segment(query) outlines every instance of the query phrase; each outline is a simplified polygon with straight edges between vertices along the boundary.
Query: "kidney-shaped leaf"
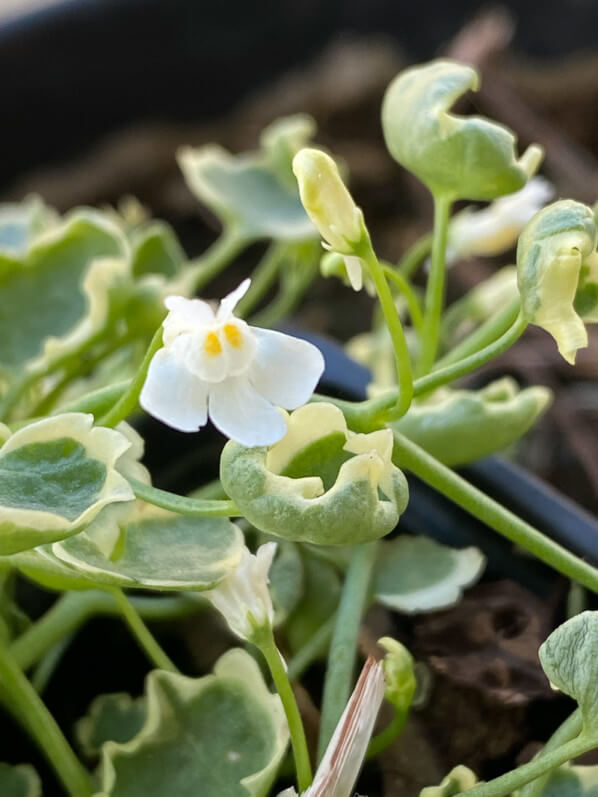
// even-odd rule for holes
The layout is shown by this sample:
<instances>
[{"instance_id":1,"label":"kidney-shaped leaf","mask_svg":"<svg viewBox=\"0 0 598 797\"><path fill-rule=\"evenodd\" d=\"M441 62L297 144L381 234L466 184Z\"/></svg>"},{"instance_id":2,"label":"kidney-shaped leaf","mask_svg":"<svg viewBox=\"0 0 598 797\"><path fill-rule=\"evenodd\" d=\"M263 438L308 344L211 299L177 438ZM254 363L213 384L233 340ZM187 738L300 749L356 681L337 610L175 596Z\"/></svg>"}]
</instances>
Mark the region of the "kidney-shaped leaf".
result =
<instances>
[{"instance_id":1,"label":"kidney-shaped leaf","mask_svg":"<svg viewBox=\"0 0 598 797\"><path fill-rule=\"evenodd\" d=\"M78 721L75 727L75 734L80 747L85 755L92 758L100 754L103 744L109 741L120 743L126 743L133 739L141 730L147 719L147 708L145 696L135 699L126 693L101 694L92 702L87 714Z\"/></svg>"},{"instance_id":2,"label":"kidney-shaped leaf","mask_svg":"<svg viewBox=\"0 0 598 797\"><path fill-rule=\"evenodd\" d=\"M80 413L66 413L33 423L14 433L0 448L0 555L13 554L78 533L92 522L105 506L117 502L133 501L134 495L129 484L116 468L119 459L132 445L124 435L115 430L93 426L93 415Z\"/></svg>"},{"instance_id":3,"label":"kidney-shaped leaf","mask_svg":"<svg viewBox=\"0 0 598 797\"><path fill-rule=\"evenodd\" d=\"M598 733L598 611L586 611L570 619L553 631L539 649L540 663L551 683L578 702L582 715L584 732L594 734Z\"/></svg>"},{"instance_id":4,"label":"kidney-shaped leaf","mask_svg":"<svg viewBox=\"0 0 598 797\"><path fill-rule=\"evenodd\" d=\"M224 224L236 227L242 235L249 239L272 238L291 241L312 238L317 234L301 203L297 189L284 184L278 175L263 159L255 155L234 156L219 147L208 146L198 149L184 148L179 155L179 161L186 180L193 193L213 211Z\"/></svg>"},{"instance_id":5,"label":"kidney-shaped leaf","mask_svg":"<svg viewBox=\"0 0 598 797\"><path fill-rule=\"evenodd\" d=\"M13 766L6 763L0 763L0 794L3 797L42 797L42 791L40 779L34 769L29 765L19 765Z\"/></svg>"},{"instance_id":6,"label":"kidney-shaped leaf","mask_svg":"<svg viewBox=\"0 0 598 797\"><path fill-rule=\"evenodd\" d=\"M244 545L243 534L237 526L225 518L207 518L166 515L162 517L144 519L128 525L122 542L110 559L96 539L84 532L52 546L52 552L60 561L98 583L127 587L166 590L203 590L212 588L233 570L239 562Z\"/></svg>"},{"instance_id":7,"label":"kidney-shaped leaf","mask_svg":"<svg viewBox=\"0 0 598 797\"><path fill-rule=\"evenodd\" d=\"M151 672L147 681L148 719L142 730L131 742L121 745L109 741L103 748L103 777L101 797L199 797L261 797L267 793L288 743L288 731L280 699L268 691L257 664L248 653L240 649L233 649L224 654L216 664L213 675L195 679L160 671Z\"/></svg>"},{"instance_id":8,"label":"kidney-shaped leaf","mask_svg":"<svg viewBox=\"0 0 598 797\"><path fill-rule=\"evenodd\" d=\"M20 259L8 258L0 252L0 367L12 372L27 363L55 354L84 340L98 328L108 313L108 290L111 283L128 269L126 240L120 230L104 213L82 208L74 212L61 223L36 238Z\"/></svg>"},{"instance_id":9,"label":"kidney-shaped leaf","mask_svg":"<svg viewBox=\"0 0 598 797\"><path fill-rule=\"evenodd\" d=\"M475 547L455 549L442 545L427 537L400 536L382 545L375 575L374 590L376 600L388 607L404 613L412 613L436 610L454 605L459 599L463 589L475 583L483 571L486 557Z\"/></svg>"}]
</instances>

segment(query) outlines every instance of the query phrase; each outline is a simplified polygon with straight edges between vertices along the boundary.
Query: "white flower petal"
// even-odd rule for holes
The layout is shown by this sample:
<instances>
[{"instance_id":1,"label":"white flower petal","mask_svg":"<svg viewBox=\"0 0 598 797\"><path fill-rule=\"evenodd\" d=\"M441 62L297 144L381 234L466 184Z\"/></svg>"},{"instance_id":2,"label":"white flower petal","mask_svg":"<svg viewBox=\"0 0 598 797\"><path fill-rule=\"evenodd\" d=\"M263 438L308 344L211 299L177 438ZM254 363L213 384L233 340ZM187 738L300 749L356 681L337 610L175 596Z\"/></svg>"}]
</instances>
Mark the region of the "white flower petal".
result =
<instances>
[{"instance_id":1,"label":"white flower petal","mask_svg":"<svg viewBox=\"0 0 598 797\"><path fill-rule=\"evenodd\" d=\"M309 400L323 372L325 363L322 354L317 347L306 341L279 332L251 327L257 342L257 349L255 357L248 374L253 386L272 403L290 410L300 407Z\"/></svg>"},{"instance_id":2,"label":"white flower petal","mask_svg":"<svg viewBox=\"0 0 598 797\"><path fill-rule=\"evenodd\" d=\"M261 395L250 383L246 376L232 377L210 387L209 406L209 415L213 423L223 434L245 446L264 446L273 444L282 438L286 432L286 422L283 414Z\"/></svg>"},{"instance_id":3,"label":"white flower petal","mask_svg":"<svg viewBox=\"0 0 598 797\"><path fill-rule=\"evenodd\" d=\"M189 299L179 296L170 296L165 299L165 306L170 311L163 323L165 345L169 345L179 334L193 331L200 327L207 326L214 323L215 317L213 309L207 302L197 299Z\"/></svg>"},{"instance_id":4,"label":"white flower petal","mask_svg":"<svg viewBox=\"0 0 598 797\"><path fill-rule=\"evenodd\" d=\"M362 290L363 282L363 275L361 259L356 256L347 255L345 258L345 265L348 278L352 288L356 291Z\"/></svg>"},{"instance_id":5,"label":"white flower petal","mask_svg":"<svg viewBox=\"0 0 598 797\"><path fill-rule=\"evenodd\" d=\"M207 422L207 385L180 364L173 354L163 348L155 354L150 364L147 377L140 395L140 403L144 410L164 423L180 431L191 432L196 431Z\"/></svg>"},{"instance_id":6,"label":"white flower petal","mask_svg":"<svg viewBox=\"0 0 598 797\"><path fill-rule=\"evenodd\" d=\"M209 383L215 383L223 381L228 375L227 360L223 353L223 347L220 330L206 329L198 332L193 336L181 336L172 344L171 349L176 355L178 360L192 373L198 378ZM189 340L182 340L186 337Z\"/></svg>"},{"instance_id":7,"label":"white flower petal","mask_svg":"<svg viewBox=\"0 0 598 797\"><path fill-rule=\"evenodd\" d=\"M237 304L249 289L251 282L249 278L242 281L240 285L233 291L223 298L220 303L217 313L217 320L224 320L232 315Z\"/></svg>"},{"instance_id":8,"label":"white flower petal","mask_svg":"<svg viewBox=\"0 0 598 797\"><path fill-rule=\"evenodd\" d=\"M220 334L220 338L223 348L223 355L226 361L227 376L237 376L246 372L250 366L256 352L257 344L252 330L242 319L232 318L223 325Z\"/></svg>"}]
</instances>

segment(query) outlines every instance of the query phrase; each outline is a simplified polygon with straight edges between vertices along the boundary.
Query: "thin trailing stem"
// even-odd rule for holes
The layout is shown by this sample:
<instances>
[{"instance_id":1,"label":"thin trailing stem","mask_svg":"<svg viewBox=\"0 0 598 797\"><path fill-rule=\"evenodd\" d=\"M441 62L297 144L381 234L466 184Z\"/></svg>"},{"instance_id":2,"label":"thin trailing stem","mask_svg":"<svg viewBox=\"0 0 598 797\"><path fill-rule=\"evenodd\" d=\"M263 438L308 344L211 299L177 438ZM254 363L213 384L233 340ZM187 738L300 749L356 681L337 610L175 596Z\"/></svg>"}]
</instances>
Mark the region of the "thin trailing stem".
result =
<instances>
[{"instance_id":1,"label":"thin trailing stem","mask_svg":"<svg viewBox=\"0 0 598 797\"><path fill-rule=\"evenodd\" d=\"M435 370L463 359L486 347L506 332L516 320L520 311L520 301L518 297L482 323L479 327L458 344L449 352L436 362Z\"/></svg>"},{"instance_id":2,"label":"thin trailing stem","mask_svg":"<svg viewBox=\"0 0 598 797\"><path fill-rule=\"evenodd\" d=\"M140 394L146 379L148 370L152 359L154 355L162 346L162 341L163 329L161 325L154 335L145 354L142 362L138 370L125 391L111 409L98 420L98 425L109 427L114 427L127 418L137 407Z\"/></svg>"},{"instance_id":3,"label":"thin trailing stem","mask_svg":"<svg viewBox=\"0 0 598 797\"><path fill-rule=\"evenodd\" d=\"M413 392L413 380L409 350L402 325L382 267L379 262L368 240L361 257L365 262L373 280L393 344L398 381L398 392L395 403L391 411L393 418L402 417L407 411L411 403Z\"/></svg>"},{"instance_id":4,"label":"thin trailing stem","mask_svg":"<svg viewBox=\"0 0 598 797\"><path fill-rule=\"evenodd\" d=\"M398 465L410 471L443 495L494 530L562 574L585 586L594 593L598 593L598 570L561 546L478 489L395 430L395 448L393 457Z\"/></svg>"},{"instance_id":5,"label":"thin trailing stem","mask_svg":"<svg viewBox=\"0 0 598 797\"><path fill-rule=\"evenodd\" d=\"M260 302L275 282L282 263L289 250L289 244L285 242L272 242L261 260L253 271L249 290L239 302L235 310L235 314L242 318L247 317Z\"/></svg>"},{"instance_id":6,"label":"thin trailing stem","mask_svg":"<svg viewBox=\"0 0 598 797\"><path fill-rule=\"evenodd\" d=\"M109 590L113 596L125 620L131 631L147 655L150 660L157 668L171 672L178 673L178 669L159 644L146 625L138 612L122 590L114 588Z\"/></svg>"},{"instance_id":7,"label":"thin trailing stem","mask_svg":"<svg viewBox=\"0 0 598 797\"><path fill-rule=\"evenodd\" d=\"M261 651L265 658L277 691L280 697L286 715L290 733L297 774L299 793L306 791L311 784L313 778L303 723L301 717L288 675L275 642L271 628L267 628L256 637L255 643Z\"/></svg>"},{"instance_id":8,"label":"thin trailing stem","mask_svg":"<svg viewBox=\"0 0 598 797\"><path fill-rule=\"evenodd\" d=\"M418 297L408 279L403 276L400 272L387 265L383 265L383 270L386 278L393 282L405 299L413 325L417 332L421 334L423 326L423 315Z\"/></svg>"},{"instance_id":9,"label":"thin trailing stem","mask_svg":"<svg viewBox=\"0 0 598 797\"><path fill-rule=\"evenodd\" d=\"M419 359L417 373L421 375L428 373L434 364L439 343L442 310L444 299L445 274L446 270L446 253L449 217L452 201L444 195L434 196L434 224L431 266L426 289L424 308L424 318L421 353Z\"/></svg>"},{"instance_id":10,"label":"thin trailing stem","mask_svg":"<svg viewBox=\"0 0 598 797\"><path fill-rule=\"evenodd\" d=\"M322 701L322 715L318 745L318 759L321 760L348 701L353 685L354 671L359 631L368 600L370 584L378 549L375 541L354 547L343 587L330 647Z\"/></svg>"},{"instance_id":11,"label":"thin trailing stem","mask_svg":"<svg viewBox=\"0 0 598 797\"><path fill-rule=\"evenodd\" d=\"M592 749L598 745L598 738L581 735L577 738L570 741L558 747L551 752L533 759L532 761L488 782L475 786L465 792L459 793L458 797L465 794L469 797L505 797L531 781L536 779L576 757Z\"/></svg>"},{"instance_id":12,"label":"thin trailing stem","mask_svg":"<svg viewBox=\"0 0 598 797\"><path fill-rule=\"evenodd\" d=\"M545 745L538 753L535 758L543 757L564 744L576 738L580 735L582 728L582 716L579 707L560 725ZM519 793L519 797L540 797L547 780L547 776L545 775L530 782L521 789Z\"/></svg>"},{"instance_id":13,"label":"thin trailing stem","mask_svg":"<svg viewBox=\"0 0 598 797\"><path fill-rule=\"evenodd\" d=\"M184 497L146 484L130 477L128 480L137 498L141 499L156 506L184 515L208 517L239 517L241 513L233 502L229 500L204 499Z\"/></svg>"},{"instance_id":14,"label":"thin trailing stem","mask_svg":"<svg viewBox=\"0 0 598 797\"><path fill-rule=\"evenodd\" d=\"M64 593L53 606L9 646L10 653L21 668L27 670L41 660L47 652L66 637L77 632L88 620L97 615L112 616L120 616L121 611L113 595L101 590L88 590ZM195 598L184 594L175 596L159 597L131 597L130 602L140 616L149 621L169 620L201 611L204 605Z\"/></svg>"},{"instance_id":15,"label":"thin trailing stem","mask_svg":"<svg viewBox=\"0 0 598 797\"><path fill-rule=\"evenodd\" d=\"M429 255L432 249L433 236L430 234L426 234L416 241L401 258L396 267L405 278L411 279L414 274L420 266Z\"/></svg>"},{"instance_id":16,"label":"thin trailing stem","mask_svg":"<svg viewBox=\"0 0 598 797\"><path fill-rule=\"evenodd\" d=\"M371 739L367 751L366 758L371 759L377 757L393 743L403 731L408 717L408 712L396 709L393 718L387 727L382 731Z\"/></svg>"},{"instance_id":17,"label":"thin trailing stem","mask_svg":"<svg viewBox=\"0 0 598 797\"><path fill-rule=\"evenodd\" d=\"M95 791L89 773L78 760L59 727L37 693L5 646L0 643L0 680L2 684L2 691L9 695L8 707L18 720L25 726L53 767L71 797L90 797Z\"/></svg>"},{"instance_id":18,"label":"thin trailing stem","mask_svg":"<svg viewBox=\"0 0 598 797\"><path fill-rule=\"evenodd\" d=\"M188 264L178 281L177 292L187 295L191 295L200 291L226 267L250 242L246 237L241 234L236 227L232 226L224 229L219 238L200 256Z\"/></svg>"}]
</instances>

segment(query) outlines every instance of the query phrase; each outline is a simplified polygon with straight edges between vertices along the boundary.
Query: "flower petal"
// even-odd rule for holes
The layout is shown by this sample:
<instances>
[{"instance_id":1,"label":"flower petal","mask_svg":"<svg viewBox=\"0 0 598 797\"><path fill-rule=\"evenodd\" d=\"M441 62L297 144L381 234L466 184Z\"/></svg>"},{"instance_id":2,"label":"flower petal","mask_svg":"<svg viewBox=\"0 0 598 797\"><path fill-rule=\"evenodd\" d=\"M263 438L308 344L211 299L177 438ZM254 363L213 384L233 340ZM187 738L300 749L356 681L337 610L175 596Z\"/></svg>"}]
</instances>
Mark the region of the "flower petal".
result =
<instances>
[{"instance_id":1,"label":"flower petal","mask_svg":"<svg viewBox=\"0 0 598 797\"><path fill-rule=\"evenodd\" d=\"M257 352L248 374L253 386L272 403L290 410L294 409L306 403L311 396L324 370L324 359L319 349L309 342L279 332L251 327L257 341Z\"/></svg>"},{"instance_id":2,"label":"flower petal","mask_svg":"<svg viewBox=\"0 0 598 797\"><path fill-rule=\"evenodd\" d=\"M146 380L140 395L140 404L148 413L174 429L187 432L196 431L207 422L207 396L208 386L182 366L168 350L163 348L155 354L150 364Z\"/></svg>"},{"instance_id":3,"label":"flower petal","mask_svg":"<svg viewBox=\"0 0 598 797\"><path fill-rule=\"evenodd\" d=\"M360 257L348 255L345 258L345 265L348 278L352 288L356 291L362 290L363 281L362 263Z\"/></svg>"},{"instance_id":4,"label":"flower petal","mask_svg":"<svg viewBox=\"0 0 598 797\"><path fill-rule=\"evenodd\" d=\"M237 304L249 289L251 282L250 278L243 280L237 288L222 299L217 312L217 320L223 320L232 315Z\"/></svg>"},{"instance_id":5,"label":"flower petal","mask_svg":"<svg viewBox=\"0 0 598 797\"><path fill-rule=\"evenodd\" d=\"M243 376L230 378L211 386L209 401L209 415L214 425L224 434L237 442L248 447L270 445L281 439L286 432L286 422L283 414L254 389L247 378Z\"/></svg>"},{"instance_id":6,"label":"flower petal","mask_svg":"<svg viewBox=\"0 0 598 797\"><path fill-rule=\"evenodd\" d=\"M209 303L198 299L188 299L181 296L170 296L165 299L165 306L170 311L163 323L165 345L169 345L179 334L186 332L192 332L197 329L214 323L215 315L213 310Z\"/></svg>"}]
</instances>

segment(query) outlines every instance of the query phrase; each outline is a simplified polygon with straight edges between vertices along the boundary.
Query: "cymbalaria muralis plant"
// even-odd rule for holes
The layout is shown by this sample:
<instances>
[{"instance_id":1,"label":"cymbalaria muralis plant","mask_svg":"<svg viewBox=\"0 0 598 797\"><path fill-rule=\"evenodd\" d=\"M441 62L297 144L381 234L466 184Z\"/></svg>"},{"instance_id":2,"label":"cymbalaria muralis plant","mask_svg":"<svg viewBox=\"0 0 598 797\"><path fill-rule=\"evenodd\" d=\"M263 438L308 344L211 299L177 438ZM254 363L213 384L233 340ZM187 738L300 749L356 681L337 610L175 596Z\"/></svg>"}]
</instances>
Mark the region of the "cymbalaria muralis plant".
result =
<instances>
[{"instance_id":1,"label":"cymbalaria muralis plant","mask_svg":"<svg viewBox=\"0 0 598 797\"><path fill-rule=\"evenodd\" d=\"M183 149L178 159L189 188L220 220L223 233L202 256L188 260L169 225L131 212L78 208L62 217L35 197L0 210L0 701L38 745L70 797L264 797L268 796L351 797L363 761L377 758L402 732L414 700L417 669L409 651L395 638L380 639L380 663L370 657L356 683L358 631L365 612L375 602L401 614L451 607L484 572L485 558L475 546L457 550L401 531L401 517L410 501L406 473L415 475L524 551L596 594L598 571L490 498L450 469L512 445L529 429L551 400L544 386L520 388L508 376L475 391L454 384L517 342L529 323L545 328L569 363L588 341L585 324L598 320L598 230L592 209L569 198L548 205L553 188L537 174L543 152L535 144L519 155L514 133L489 119L452 113L453 103L479 83L473 68L438 60L399 74L389 87L382 106L382 127L390 155L430 189L435 209L433 232L394 262L382 260L333 156L314 146L315 123L302 114L277 121L263 132L259 151L236 156L216 146ZM598 612L583 612L556 629L542 645L538 657L549 681L579 705L532 761L486 783L462 765L422 791L423 797L462 794L485 797L596 793L598 769L571 764L576 756L598 746ZM144 696L98 695L74 731L74 748L39 696L73 635L89 619L99 614L121 615L150 662ZM379 306L373 329L349 344L349 351L372 368L368 399L349 402L316 392L325 362L317 346L273 328L308 290L319 271L343 289L367 289ZM198 449L210 422L226 437L216 481L184 496L157 489L142 462L144 442L136 428L143 412L195 438ZM229 627L231 644L209 673L182 673L145 623L218 612ZM516 262L444 309L447 264L466 254L493 255L516 245ZM293 686L317 658L326 658L318 750L309 750ZM268 242L263 259L233 292L215 304L210 282L255 242ZM40 778L27 762L0 764L0 795L41 795ZM17 604L16 578L24 578L58 595L48 613L31 622ZM424 291L412 278L430 255ZM489 203L485 207L451 212L461 200ZM381 727L377 712L385 700L391 720Z\"/></svg>"}]
</instances>

